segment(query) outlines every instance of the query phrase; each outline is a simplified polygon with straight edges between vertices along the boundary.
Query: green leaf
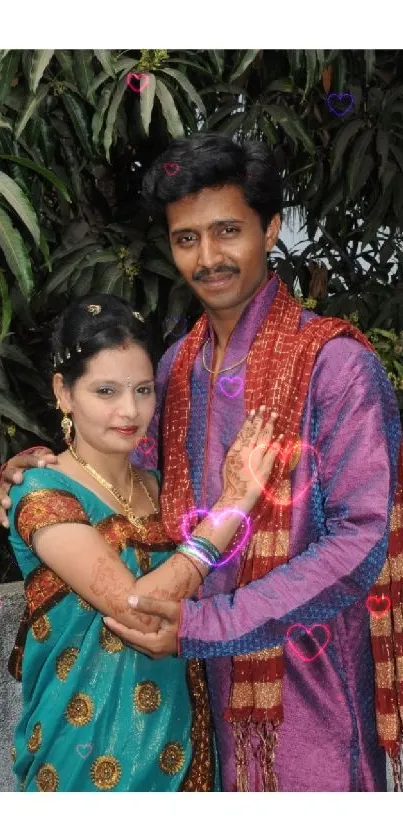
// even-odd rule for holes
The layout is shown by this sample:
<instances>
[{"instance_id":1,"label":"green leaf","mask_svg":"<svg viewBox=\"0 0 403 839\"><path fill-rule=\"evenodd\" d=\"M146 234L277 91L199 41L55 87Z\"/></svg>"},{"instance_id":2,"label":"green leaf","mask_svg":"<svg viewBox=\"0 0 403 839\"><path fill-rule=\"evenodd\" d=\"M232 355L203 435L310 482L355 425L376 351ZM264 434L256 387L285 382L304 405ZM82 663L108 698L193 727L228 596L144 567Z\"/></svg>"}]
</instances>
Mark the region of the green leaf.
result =
<instances>
[{"instance_id":1,"label":"green leaf","mask_svg":"<svg viewBox=\"0 0 403 839\"><path fill-rule=\"evenodd\" d=\"M46 69L49 64L54 53L54 50L37 50L33 53L29 77L29 87L32 93L35 94L39 84Z\"/></svg>"},{"instance_id":2,"label":"green leaf","mask_svg":"<svg viewBox=\"0 0 403 839\"><path fill-rule=\"evenodd\" d=\"M268 112L273 119L281 125L286 133L294 140L300 140L307 152L313 156L315 153L315 147L313 141L306 131L302 122L292 110L285 105L281 104L270 103L263 108Z\"/></svg>"},{"instance_id":3,"label":"green leaf","mask_svg":"<svg viewBox=\"0 0 403 839\"><path fill-rule=\"evenodd\" d=\"M103 141L106 157L109 163L110 161L110 150L112 143L114 129L118 110L123 98L125 92L127 88L126 78L122 78L117 82L107 116Z\"/></svg>"},{"instance_id":4,"label":"green leaf","mask_svg":"<svg viewBox=\"0 0 403 839\"><path fill-rule=\"evenodd\" d=\"M204 103L200 96L194 87L184 74L177 70L165 67L160 70L161 73L165 73L174 78L178 82L188 95L190 99L197 107L203 116L206 117L206 112Z\"/></svg>"},{"instance_id":5,"label":"green leaf","mask_svg":"<svg viewBox=\"0 0 403 839\"><path fill-rule=\"evenodd\" d=\"M77 50L75 54L74 71L78 86L80 91L87 100L94 105L93 94L91 90L91 85L94 78L94 72L92 66L92 50Z\"/></svg>"},{"instance_id":6,"label":"green leaf","mask_svg":"<svg viewBox=\"0 0 403 839\"><path fill-rule=\"evenodd\" d=\"M3 128L13 131L13 125L11 122L0 115L0 129Z\"/></svg>"},{"instance_id":7,"label":"green leaf","mask_svg":"<svg viewBox=\"0 0 403 839\"><path fill-rule=\"evenodd\" d=\"M225 50L207 50L217 70L219 76L222 77L224 67L225 57Z\"/></svg>"},{"instance_id":8,"label":"green leaf","mask_svg":"<svg viewBox=\"0 0 403 839\"><path fill-rule=\"evenodd\" d=\"M389 147L389 137L387 132L379 128L376 135L376 150L381 159L381 163L379 171L380 177L383 173L388 159Z\"/></svg>"},{"instance_id":9,"label":"green leaf","mask_svg":"<svg viewBox=\"0 0 403 839\"><path fill-rule=\"evenodd\" d=\"M7 395L4 393L0 392L0 414L19 427L34 434L39 437L48 440L50 439L40 426L35 421L32 416L32 413L29 415Z\"/></svg>"},{"instance_id":10,"label":"green leaf","mask_svg":"<svg viewBox=\"0 0 403 839\"><path fill-rule=\"evenodd\" d=\"M254 50L247 50L242 57L240 62L230 77L230 82L232 82L241 76L244 72L254 60L258 54L261 50L258 49Z\"/></svg>"},{"instance_id":11,"label":"green leaf","mask_svg":"<svg viewBox=\"0 0 403 839\"><path fill-rule=\"evenodd\" d=\"M373 139L374 135L374 128L368 128L363 131L355 141L352 147L349 157L349 163L347 169L347 191L349 196L352 197L356 194L356 185L359 179L360 172L360 168L369 145Z\"/></svg>"},{"instance_id":12,"label":"green leaf","mask_svg":"<svg viewBox=\"0 0 403 839\"><path fill-rule=\"evenodd\" d=\"M269 146L275 146L278 141L278 137L277 132L271 122L263 115L259 116L259 124L262 131Z\"/></svg>"},{"instance_id":13,"label":"green leaf","mask_svg":"<svg viewBox=\"0 0 403 839\"><path fill-rule=\"evenodd\" d=\"M115 264L108 266L99 279L94 287L93 292L102 293L114 293L116 285L122 278L123 269L120 262L115 262Z\"/></svg>"},{"instance_id":14,"label":"green leaf","mask_svg":"<svg viewBox=\"0 0 403 839\"><path fill-rule=\"evenodd\" d=\"M144 261L143 266L146 270L150 272L167 278L172 280L176 282L178 281L178 275L173 265L166 262L157 258L151 258Z\"/></svg>"},{"instance_id":15,"label":"green leaf","mask_svg":"<svg viewBox=\"0 0 403 839\"><path fill-rule=\"evenodd\" d=\"M97 75L94 78L91 84L88 89L88 97L90 101L93 101L94 94L100 86L109 77L106 73L102 71Z\"/></svg>"},{"instance_id":16,"label":"green leaf","mask_svg":"<svg viewBox=\"0 0 403 839\"><path fill-rule=\"evenodd\" d=\"M0 346L0 357L7 360L14 362L30 370L35 370L33 363L17 345L12 345L8 343L2 343Z\"/></svg>"},{"instance_id":17,"label":"green leaf","mask_svg":"<svg viewBox=\"0 0 403 839\"><path fill-rule=\"evenodd\" d=\"M98 146L100 133L102 129L105 114L110 102L114 87L112 83L110 83L104 87L96 110L94 113L92 121L92 136L94 147Z\"/></svg>"},{"instance_id":18,"label":"green leaf","mask_svg":"<svg viewBox=\"0 0 403 839\"><path fill-rule=\"evenodd\" d=\"M320 217L324 219L339 205L342 200L343 196L343 190L342 186L339 182L330 190L327 196L327 199L320 209Z\"/></svg>"},{"instance_id":19,"label":"green leaf","mask_svg":"<svg viewBox=\"0 0 403 839\"><path fill-rule=\"evenodd\" d=\"M71 203L71 199L66 185L48 169L35 163L28 158L19 157L14 155L0 154L0 159L6 159L33 170L35 172L49 181L59 190L67 202Z\"/></svg>"},{"instance_id":20,"label":"green leaf","mask_svg":"<svg viewBox=\"0 0 403 839\"><path fill-rule=\"evenodd\" d=\"M88 255L94 254L94 249L93 245L87 245L79 251L72 254L63 260L63 264L56 269L50 281L44 285L42 290L44 295L48 295L56 291L60 291L66 282L78 267L84 268L88 266L85 264L85 260ZM98 248L97 254L101 255L101 248Z\"/></svg>"},{"instance_id":21,"label":"green leaf","mask_svg":"<svg viewBox=\"0 0 403 839\"><path fill-rule=\"evenodd\" d=\"M33 289L34 284L31 266L27 250L23 239L20 234L12 224L8 215L0 208L0 246L2 249L7 263L11 271L17 279L19 286L24 298L29 299Z\"/></svg>"},{"instance_id":22,"label":"green leaf","mask_svg":"<svg viewBox=\"0 0 403 839\"><path fill-rule=\"evenodd\" d=\"M359 129L365 126L364 120L360 119L353 119L339 129L332 144L332 148L330 157L331 171L331 177L337 174L337 173L340 168L345 151L350 141L355 135Z\"/></svg>"},{"instance_id":23,"label":"green leaf","mask_svg":"<svg viewBox=\"0 0 403 839\"><path fill-rule=\"evenodd\" d=\"M266 91L276 91L286 93L292 93L295 89L295 85L294 81L291 77L287 77L274 80L267 86Z\"/></svg>"},{"instance_id":24,"label":"green leaf","mask_svg":"<svg viewBox=\"0 0 403 839\"><path fill-rule=\"evenodd\" d=\"M47 84L42 86L37 94L29 94L24 107L17 122L15 130L15 138L18 140L27 124L39 107L49 90L51 84Z\"/></svg>"},{"instance_id":25,"label":"green leaf","mask_svg":"<svg viewBox=\"0 0 403 839\"><path fill-rule=\"evenodd\" d=\"M375 50L368 49L370 50L365 50L365 57L366 79L367 86L372 76L375 65L375 61L376 55Z\"/></svg>"},{"instance_id":26,"label":"green leaf","mask_svg":"<svg viewBox=\"0 0 403 839\"><path fill-rule=\"evenodd\" d=\"M20 51L13 50L8 52L8 53L0 64L0 106L6 101L9 95L12 90L11 86L11 82L15 76L20 62Z\"/></svg>"},{"instance_id":27,"label":"green leaf","mask_svg":"<svg viewBox=\"0 0 403 839\"><path fill-rule=\"evenodd\" d=\"M40 233L38 221L35 211L31 203L25 194L15 181L3 172L0 172L0 193L14 209L31 234L37 246L39 247L40 241Z\"/></svg>"},{"instance_id":28,"label":"green leaf","mask_svg":"<svg viewBox=\"0 0 403 839\"><path fill-rule=\"evenodd\" d=\"M402 172L403 172L403 151L396 146L396 145L391 143L390 148L391 153L395 159Z\"/></svg>"},{"instance_id":29,"label":"green leaf","mask_svg":"<svg viewBox=\"0 0 403 839\"><path fill-rule=\"evenodd\" d=\"M157 78L156 87L156 94L161 104L162 109L167 125L168 131L173 138L184 136L184 129L172 95L164 84Z\"/></svg>"},{"instance_id":30,"label":"green leaf","mask_svg":"<svg viewBox=\"0 0 403 839\"><path fill-rule=\"evenodd\" d=\"M94 54L98 59L105 73L110 77L115 78L115 70L112 61L111 54L110 50L94 50Z\"/></svg>"},{"instance_id":31,"label":"green leaf","mask_svg":"<svg viewBox=\"0 0 403 839\"><path fill-rule=\"evenodd\" d=\"M75 80L73 66L73 60L72 55L70 50L58 50L55 52L55 56L61 67L63 71L65 78L72 82L76 81Z\"/></svg>"},{"instance_id":32,"label":"green leaf","mask_svg":"<svg viewBox=\"0 0 403 839\"><path fill-rule=\"evenodd\" d=\"M79 98L67 91L64 91L62 98L66 109L76 133L76 135L81 145L86 156L91 159L93 156L93 152L90 141L88 130L88 123L86 110Z\"/></svg>"},{"instance_id":33,"label":"green leaf","mask_svg":"<svg viewBox=\"0 0 403 839\"><path fill-rule=\"evenodd\" d=\"M145 134L148 136L155 96L156 86L156 79L155 75L151 74L149 76L149 84L140 92L140 113Z\"/></svg>"},{"instance_id":34,"label":"green leaf","mask_svg":"<svg viewBox=\"0 0 403 839\"><path fill-rule=\"evenodd\" d=\"M12 307L8 292L8 287L4 277L4 272L0 270L0 295L2 303L2 313L0 341L1 343L4 339L8 332L12 316Z\"/></svg>"},{"instance_id":35,"label":"green leaf","mask_svg":"<svg viewBox=\"0 0 403 839\"><path fill-rule=\"evenodd\" d=\"M306 84L304 92L304 100L306 97L307 92L311 89L314 84L317 64L316 50L305 50L306 65L307 71L307 75Z\"/></svg>"}]
</instances>

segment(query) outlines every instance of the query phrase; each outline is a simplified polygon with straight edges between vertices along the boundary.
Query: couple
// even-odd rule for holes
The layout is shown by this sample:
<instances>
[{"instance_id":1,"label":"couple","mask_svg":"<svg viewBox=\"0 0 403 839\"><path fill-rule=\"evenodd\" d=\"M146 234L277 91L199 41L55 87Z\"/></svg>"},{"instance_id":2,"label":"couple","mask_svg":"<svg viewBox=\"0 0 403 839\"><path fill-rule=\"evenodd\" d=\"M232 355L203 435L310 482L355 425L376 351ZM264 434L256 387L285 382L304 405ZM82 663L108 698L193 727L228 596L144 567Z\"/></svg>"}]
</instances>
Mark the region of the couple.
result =
<instances>
[{"instance_id":1,"label":"couple","mask_svg":"<svg viewBox=\"0 0 403 839\"><path fill-rule=\"evenodd\" d=\"M123 314L117 314L106 344L90 327L116 304L95 298L75 304L90 307L90 321L81 334L77 316L55 342L55 395L76 429L72 447L58 457L41 455L51 468L30 471L21 478L17 471L39 463L29 454L14 457L4 471L3 507L10 508L6 493L11 484L11 539L25 577L29 610L26 641L23 627L13 657L15 673L22 659L24 708L16 739L16 773L26 789L203 790L220 789L214 766L213 724L223 791L386 791L386 749L392 760L395 790L402 789L400 755L403 709L402 515L403 511L401 433L397 402L379 360L362 334L347 322L318 317L299 308L274 273L267 274L266 255L278 241L282 187L263 143L239 145L220 135L201 134L172 143L146 176L143 190L157 217L165 222L176 266L206 310L188 336L173 345L160 362L156 379L157 404L149 430L145 432L154 410L151 361L131 339L122 343ZM155 449L145 462L137 449L128 468L126 455L147 432L151 446L160 437L162 480L159 517ZM175 177L167 176L163 167L170 160L180 167ZM206 659L208 695L199 659ZM279 416L270 416L256 412L262 405ZM81 362L77 380L70 367ZM277 440L270 447L274 421ZM188 690L184 691L186 659Z\"/></svg>"}]
</instances>

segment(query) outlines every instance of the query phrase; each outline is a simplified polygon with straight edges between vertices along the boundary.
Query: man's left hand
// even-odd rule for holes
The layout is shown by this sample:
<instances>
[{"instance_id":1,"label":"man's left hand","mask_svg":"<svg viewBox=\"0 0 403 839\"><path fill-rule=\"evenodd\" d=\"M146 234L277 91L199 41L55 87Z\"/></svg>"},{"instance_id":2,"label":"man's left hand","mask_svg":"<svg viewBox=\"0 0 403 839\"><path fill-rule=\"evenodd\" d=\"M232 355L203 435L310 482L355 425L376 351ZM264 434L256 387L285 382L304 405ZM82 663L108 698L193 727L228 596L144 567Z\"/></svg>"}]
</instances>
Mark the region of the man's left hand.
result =
<instances>
[{"instance_id":1,"label":"man's left hand","mask_svg":"<svg viewBox=\"0 0 403 839\"><path fill-rule=\"evenodd\" d=\"M130 629L112 618L106 616L103 620L107 627L128 645L153 659L160 659L177 653L177 642L180 614L180 603L172 601L164 601L148 597L139 596L135 608L133 604L133 597L130 598L130 604L135 611L149 615L158 616L162 619L158 631L153 633L144 633L134 629Z\"/></svg>"}]
</instances>

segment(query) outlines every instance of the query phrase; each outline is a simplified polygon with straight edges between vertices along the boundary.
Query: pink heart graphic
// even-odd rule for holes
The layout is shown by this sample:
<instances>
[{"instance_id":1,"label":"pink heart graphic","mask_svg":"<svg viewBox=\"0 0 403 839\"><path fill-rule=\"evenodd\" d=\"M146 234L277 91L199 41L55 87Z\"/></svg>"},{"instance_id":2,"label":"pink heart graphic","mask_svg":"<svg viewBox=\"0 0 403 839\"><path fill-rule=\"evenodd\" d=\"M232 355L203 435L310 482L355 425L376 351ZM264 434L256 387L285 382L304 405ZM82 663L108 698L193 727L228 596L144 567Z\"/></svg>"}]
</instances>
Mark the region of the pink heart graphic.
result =
<instances>
[{"instance_id":1,"label":"pink heart graphic","mask_svg":"<svg viewBox=\"0 0 403 839\"><path fill-rule=\"evenodd\" d=\"M200 559L210 565L214 565L214 567L223 566L227 564L244 546L248 540L250 532L250 520L248 516L236 508L227 508L219 513L213 513L205 509L194 508L182 517L182 531L183 537L190 547L197 551L197 547L193 541L189 532L189 518L194 517L212 518L215 527L225 516L235 512L245 523L246 527L246 531L235 546L230 555L221 562L215 563L211 563L200 554Z\"/></svg>"},{"instance_id":2,"label":"pink heart graphic","mask_svg":"<svg viewBox=\"0 0 403 839\"><path fill-rule=\"evenodd\" d=\"M306 484L299 492L295 493L291 499L282 502L278 499L270 488L263 485L256 476L251 463L252 457L256 451L263 448L267 448L266 444L262 443L255 447L249 456L248 465L253 478L261 489L265 497L271 503L280 507L288 507L293 503L297 503L309 490L312 486L316 476L314 474ZM291 459L295 449L295 444L285 443L277 457L280 463L285 464ZM309 444L299 441L301 448L301 454L303 450L311 450L319 460L319 454L314 447ZM317 462L317 468L319 471L320 462Z\"/></svg>"},{"instance_id":3,"label":"pink heart graphic","mask_svg":"<svg viewBox=\"0 0 403 839\"><path fill-rule=\"evenodd\" d=\"M80 744L76 746L76 750L79 755L84 759L86 759L91 753L93 748L92 744Z\"/></svg>"},{"instance_id":4,"label":"pink heart graphic","mask_svg":"<svg viewBox=\"0 0 403 839\"><path fill-rule=\"evenodd\" d=\"M324 651L330 640L331 634L328 626L321 624L313 624L310 628L298 623L289 627L286 638L292 649L298 657L301 660L305 662L312 662ZM323 629L327 637L324 643L320 644L316 653L310 656L303 654L290 637L292 631L299 629L303 629L306 634L313 638L313 630L318 629L318 628Z\"/></svg>"},{"instance_id":5,"label":"pink heart graphic","mask_svg":"<svg viewBox=\"0 0 403 839\"><path fill-rule=\"evenodd\" d=\"M372 616L378 619L383 617L390 611L391 607L391 599L387 595L381 594L383 595L372 595L368 596L365 602L366 608L370 612Z\"/></svg>"},{"instance_id":6,"label":"pink heart graphic","mask_svg":"<svg viewBox=\"0 0 403 839\"><path fill-rule=\"evenodd\" d=\"M344 93L338 93L340 94L333 93L329 94L327 98L327 103L330 110L337 116L343 116L349 112L352 108L354 104L354 99L350 92L346 92ZM348 103L344 110L336 109L331 105L331 100L340 102L345 98L348 102Z\"/></svg>"},{"instance_id":7,"label":"pink heart graphic","mask_svg":"<svg viewBox=\"0 0 403 839\"><path fill-rule=\"evenodd\" d=\"M147 437L142 437L136 447L144 456L149 455L154 448L156 444L155 440L151 438Z\"/></svg>"},{"instance_id":8,"label":"pink heart graphic","mask_svg":"<svg viewBox=\"0 0 403 839\"><path fill-rule=\"evenodd\" d=\"M238 376L230 377L225 376L220 379L218 383L220 388L224 395L230 398L234 398L241 392L242 388L243 382L242 378ZM236 385L232 393L230 392L234 385ZM228 383L227 385L224 383Z\"/></svg>"},{"instance_id":9,"label":"pink heart graphic","mask_svg":"<svg viewBox=\"0 0 403 839\"><path fill-rule=\"evenodd\" d=\"M178 164L174 162L168 162L163 164L163 167L165 172L168 176L172 176L176 174L180 171L180 168Z\"/></svg>"},{"instance_id":10,"label":"pink heart graphic","mask_svg":"<svg viewBox=\"0 0 403 839\"><path fill-rule=\"evenodd\" d=\"M149 75L142 73L138 74L131 72L126 75L126 82L129 87L132 91L136 93L140 93L146 88L149 83ZM140 81L140 83L138 87L133 86L131 82L132 77L138 81L141 79L144 79L144 83Z\"/></svg>"}]
</instances>

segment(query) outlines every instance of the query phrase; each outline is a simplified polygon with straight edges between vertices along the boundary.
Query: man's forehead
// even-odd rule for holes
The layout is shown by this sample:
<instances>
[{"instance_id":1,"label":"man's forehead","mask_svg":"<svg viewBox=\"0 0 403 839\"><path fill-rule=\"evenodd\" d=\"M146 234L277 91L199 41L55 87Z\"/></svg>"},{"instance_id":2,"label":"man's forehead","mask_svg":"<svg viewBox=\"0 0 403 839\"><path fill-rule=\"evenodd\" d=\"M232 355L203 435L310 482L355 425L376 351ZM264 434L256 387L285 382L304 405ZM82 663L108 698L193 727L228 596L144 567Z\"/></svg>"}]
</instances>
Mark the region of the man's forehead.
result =
<instances>
[{"instance_id":1,"label":"man's forehead","mask_svg":"<svg viewBox=\"0 0 403 839\"><path fill-rule=\"evenodd\" d=\"M187 226L207 227L225 221L233 220L242 221L250 209L245 202L242 190L238 187L233 185L226 185L222 187L205 188L199 192L185 197L167 206L167 218L170 229Z\"/></svg>"}]
</instances>

